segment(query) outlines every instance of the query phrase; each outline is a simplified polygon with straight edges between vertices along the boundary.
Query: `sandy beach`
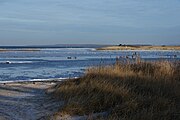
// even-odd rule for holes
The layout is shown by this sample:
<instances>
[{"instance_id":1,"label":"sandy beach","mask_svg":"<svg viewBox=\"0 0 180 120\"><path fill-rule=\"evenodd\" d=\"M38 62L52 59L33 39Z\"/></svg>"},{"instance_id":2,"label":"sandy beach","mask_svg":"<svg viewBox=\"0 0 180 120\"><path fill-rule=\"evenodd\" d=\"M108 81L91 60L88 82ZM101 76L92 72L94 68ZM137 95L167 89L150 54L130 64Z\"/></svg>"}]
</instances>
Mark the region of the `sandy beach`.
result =
<instances>
[{"instance_id":1,"label":"sandy beach","mask_svg":"<svg viewBox=\"0 0 180 120\"><path fill-rule=\"evenodd\" d=\"M47 88L49 88L55 85L57 83L53 82L27 82L15 83L16 82L12 83L0 84L0 120L35 120L39 119L40 120L44 120L46 119L59 109L63 104L63 102L57 100L52 98L51 97L47 92Z\"/></svg>"},{"instance_id":2,"label":"sandy beach","mask_svg":"<svg viewBox=\"0 0 180 120\"><path fill-rule=\"evenodd\" d=\"M135 46L131 45L124 45L122 46L111 46L99 48L96 49L99 50L180 50L180 46L139 46L133 45Z\"/></svg>"}]
</instances>

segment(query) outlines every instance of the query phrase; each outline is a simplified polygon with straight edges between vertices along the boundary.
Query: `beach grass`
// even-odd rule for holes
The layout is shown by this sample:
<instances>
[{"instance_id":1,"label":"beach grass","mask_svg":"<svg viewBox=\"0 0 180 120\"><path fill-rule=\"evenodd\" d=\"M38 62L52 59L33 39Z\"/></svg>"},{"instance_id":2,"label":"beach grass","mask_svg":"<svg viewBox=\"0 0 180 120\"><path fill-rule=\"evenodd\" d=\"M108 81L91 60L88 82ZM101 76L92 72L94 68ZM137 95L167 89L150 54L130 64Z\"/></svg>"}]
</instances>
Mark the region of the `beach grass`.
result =
<instances>
[{"instance_id":1,"label":"beach grass","mask_svg":"<svg viewBox=\"0 0 180 120\"><path fill-rule=\"evenodd\" d=\"M99 50L180 50L180 46L137 46L133 45L135 46L131 45L124 45L122 46L111 46L99 48L96 49Z\"/></svg>"},{"instance_id":2,"label":"beach grass","mask_svg":"<svg viewBox=\"0 0 180 120\"><path fill-rule=\"evenodd\" d=\"M95 119L119 120L117 119L124 120L174 120L180 118L180 71L180 62L157 61L155 62L144 62L140 61L133 63L121 63L121 61L117 61L116 65L94 67L87 69L86 73L82 78L68 80L59 84L54 87L55 91L53 92L53 96L61 100L65 101L65 105L61 108L59 110L55 115L56 116L61 113L71 115L71 116L78 115L86 115L90 116L95 113L100 113L104 112L107 114L104 116L100 116Z\"/></svg>"}]
</instances>

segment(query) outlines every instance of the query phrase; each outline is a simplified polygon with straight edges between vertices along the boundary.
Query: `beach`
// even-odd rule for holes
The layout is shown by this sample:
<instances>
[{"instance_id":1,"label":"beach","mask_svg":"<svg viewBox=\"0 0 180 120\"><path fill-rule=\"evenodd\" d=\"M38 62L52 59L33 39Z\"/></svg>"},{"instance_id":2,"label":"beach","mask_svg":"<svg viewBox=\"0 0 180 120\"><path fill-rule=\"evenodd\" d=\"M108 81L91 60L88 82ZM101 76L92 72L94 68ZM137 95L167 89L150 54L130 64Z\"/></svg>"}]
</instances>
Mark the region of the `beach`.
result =
<instances>
[{"instance_id":1,"label":"beach","mask_svg":"<svg viewBox=\"0 0 180 120\"><path fill-rule=\"evenodd\" d=\"M134 117L134 120L145 119L177 119L179 116L179 78L179 62L158 61L156 62L143 62L143 61L130 64L125 64L117 61L115 65L109 66L89 68L84 76L76 79L68 79L61 81L35 81L13 82L0 83L0 120L73 120L102 119L113 120L123 118L130 120Z\"/></svg>"},{"instance_id":2,"label":"beach","mask_svg":"<svg viewBox=\"0 0 180 120\"><path fill-rule=\"evenodd\" d=\"M0 120L44 120L48 119L53 120L60 120L69 119L74 120L95 119L97 118L110 120L115 119L124 118L128 120L135 119L139 120L141 117L142 119L167 118L174 119L178 117L179 105L177 96L179 96L179 65L180 55L179 50L138 50L101 51L90 48L61 48L57 49L43 49L34 52L14 51L0 52L1 59L0 60ZM125 56L131 56L135 53L141 57L137 59L125 58ZM77 59L68 59L68 57L75 58Z\"/></svg>"},{"instance_id":3,"label":"beach","mask_svg":"<svg viewBox=\"0 0 180 120\"><path fill-rule=\"evenodd\" d=\"M180 50L180 46L153 46L149 45L145 46L137 45L121 45L117 46L111 46L99 48L96 49L99 50L108 50L106 51L113 50Z\"/></svg>"},{"instance_id":4,"label":"beach","mask_svg":"<svg viewBox=\"0 0 180 120\"><path fill-rule=\"evenodd\" d=\"M4 83L0 84L0 120L33 120L42 119L42 120L46 119L56 112L63 104L63 102L57 100L52 98L48 93L47 88L49 88L55 85L56 83L57 82L43 81L41 82L20 82Z\"/></svg>"}]
</instances>

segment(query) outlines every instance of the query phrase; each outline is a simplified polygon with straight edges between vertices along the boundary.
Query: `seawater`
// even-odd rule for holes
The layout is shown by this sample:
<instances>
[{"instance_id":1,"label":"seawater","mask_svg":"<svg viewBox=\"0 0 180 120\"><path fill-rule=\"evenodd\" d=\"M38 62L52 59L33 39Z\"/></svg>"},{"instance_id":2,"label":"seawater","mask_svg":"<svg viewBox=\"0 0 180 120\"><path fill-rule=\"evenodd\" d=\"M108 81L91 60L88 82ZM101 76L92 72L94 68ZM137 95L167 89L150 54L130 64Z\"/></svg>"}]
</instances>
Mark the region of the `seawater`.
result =
<instances>
[{"instance_id":1,"label":"seawater","mask_svg":"<svg viewBox=\"0 0 180 120\"><path fill-rule=\"evenodd\" d=\"M79 77L85 74L85 70L89 67L103 65L110 65L115 63L117 55L123 57L132 55L135 52L139 54L140 54L142 60L170 60L179 61L180 59L180 51L173 51L175 50L167 51L147 51L149 50L143 51L97 51L93 48L50 48L52 49L46 48L39 48L39 51L15 51L17 50L12 51L0 52L0 82L17 81L43 80L56 79L60 79L58 80L69 78ZM8 61L11 64L7 64Z\"/></svg>"}]
</instances>

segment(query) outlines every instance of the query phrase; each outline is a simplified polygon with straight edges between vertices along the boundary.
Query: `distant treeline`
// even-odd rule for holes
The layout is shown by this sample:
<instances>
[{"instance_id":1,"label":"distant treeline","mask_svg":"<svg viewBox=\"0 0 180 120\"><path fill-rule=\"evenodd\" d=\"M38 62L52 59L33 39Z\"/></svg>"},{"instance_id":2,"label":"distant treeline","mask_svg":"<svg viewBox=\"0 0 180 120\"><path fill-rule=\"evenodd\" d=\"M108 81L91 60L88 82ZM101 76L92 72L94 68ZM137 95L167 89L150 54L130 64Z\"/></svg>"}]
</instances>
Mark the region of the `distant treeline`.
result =
<instances>
[{"instance_id":1,"label":"distant treeline","mask_svg":"<svg viewBox=\"0 0 180 120\"><path fill-rule=\"evenodd\" d=\"M105 45L91 44L60 44L56 45L39 45L25 46L0 46L1 49L18 49L31 48L29 49L36 48L96 48L109 46L110 45Z\"/></svg>"}]
</instances>

